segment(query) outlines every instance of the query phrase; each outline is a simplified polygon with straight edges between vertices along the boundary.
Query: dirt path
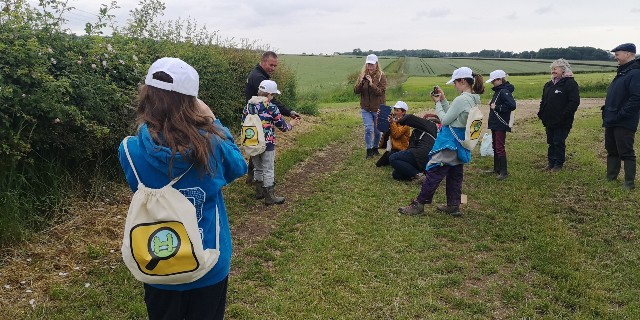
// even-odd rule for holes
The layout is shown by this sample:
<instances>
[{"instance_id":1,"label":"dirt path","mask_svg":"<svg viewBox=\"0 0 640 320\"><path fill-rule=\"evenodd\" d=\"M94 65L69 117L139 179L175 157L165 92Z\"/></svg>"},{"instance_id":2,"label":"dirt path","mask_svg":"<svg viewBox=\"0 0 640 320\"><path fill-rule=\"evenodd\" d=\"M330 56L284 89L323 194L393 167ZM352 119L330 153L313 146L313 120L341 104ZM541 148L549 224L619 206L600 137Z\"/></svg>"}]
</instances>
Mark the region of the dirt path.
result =
<instances>
[{"instance_id":1,"label":"dirt path","mask_svg":"<svg viewBox=\"0 0 640 320\"><path fill-rule=\"evenodd\" d=\"M14 318L36 305L46 304L49 300L49 292L55 287L72 285L81 277L92 270L103 268L113 269L121 264L120 251L120 241L131 193L126 185L115 184L102 187L104 195L90 201L76 200L60 223L51 228L33 236L32 240L10 247L0 249L0 318L5 319ZM311 156L283 177L278 179L278 193L287 196L285 204L266 210L266 206L247 203L244 208L250 218L232 226L232 234L235 245L233 255L242 255L244 250L266 238L278 225L278 218L282 212L287 212L289 204L309 195L312 182L336 171L340 165L350 154L352 148L345 144L333 143ZM535 117L540 102L536 100L519 100L516 124L521 120ZM282 139L279 148L286 149L296 135L313 129L314 125L321 125L320 121L311 117L306 118L307 126L291 132L290 137ZM603 104L603 99L583 99L580 108L598 107ZM357 127L351 132L352 138L349 143L360 143L361 128ZM243 272L235 264L232 268L232 273ZM483 107L483 112L488 113L487 107ZM345 109L336 109L337 113Z\"/></svg>"}]
</instances>

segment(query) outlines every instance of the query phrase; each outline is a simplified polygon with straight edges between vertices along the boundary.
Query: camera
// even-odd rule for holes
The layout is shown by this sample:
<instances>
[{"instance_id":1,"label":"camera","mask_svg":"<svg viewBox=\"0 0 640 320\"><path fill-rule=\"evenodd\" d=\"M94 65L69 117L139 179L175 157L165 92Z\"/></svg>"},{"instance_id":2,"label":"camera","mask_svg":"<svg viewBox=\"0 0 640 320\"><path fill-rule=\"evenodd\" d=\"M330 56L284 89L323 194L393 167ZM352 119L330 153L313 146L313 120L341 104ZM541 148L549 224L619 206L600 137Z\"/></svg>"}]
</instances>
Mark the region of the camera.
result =
<instances>
[{"instance_id":1,"label":"camera","mask_svg":"<svg viewBox=\"0 0 640 320\"><path fill-rule=\"evenodd\" d=\"M434 85L433 90L430 94L432 95L430 96L438 96L439 94L438 92L439 86L435 86Z\"/></svg>"}]
</instances>

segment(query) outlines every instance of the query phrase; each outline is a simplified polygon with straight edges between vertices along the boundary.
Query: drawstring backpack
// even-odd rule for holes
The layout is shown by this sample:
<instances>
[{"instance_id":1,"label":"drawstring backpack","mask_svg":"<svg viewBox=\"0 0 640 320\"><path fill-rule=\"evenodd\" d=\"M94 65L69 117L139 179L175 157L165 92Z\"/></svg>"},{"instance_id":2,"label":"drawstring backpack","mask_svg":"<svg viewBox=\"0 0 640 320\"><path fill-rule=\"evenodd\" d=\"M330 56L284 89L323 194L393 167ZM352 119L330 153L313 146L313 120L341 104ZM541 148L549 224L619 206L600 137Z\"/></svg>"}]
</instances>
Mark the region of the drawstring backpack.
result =
<instances>
[{"instance_id":1,"label":"drawstring backpack","mask_svg":"<svg viewBox=\"0 0 640 320\"><path fill-rule=\"evenodd\" d=\"M470 151L474 149L478 142L480 135L482 127L484 115L480 110L477 104L471 104L467 99L466 101L472 106L468 114L467 121L465 127L465 135L464 140L459 139L452 127L449 127L453 135L458 142L466 149Z\"/></svg>"},{"instance_id":2,"label":"drawstring backpack","mask_svg":"<svg viewBox=\"0 0 640 320\"><path fill-rule=\"evenodd\" d=\"M262 121L257 113L257 108L252 108L250 105L248 108L249 112L242 125L242 130L241 145L242 145L246 155L251 156L256 156L263 153L266 149L266 144L263 126L262 125ZM251 108L255 112L253 114Z\"/></svg>"},{"instance_id":3,"label":"drawstring backpack","mask_svg":"<svg viewBox=\"0 0 640 320\"><path fill-rule=\"evenodd\" d=\"M216 248L204 250L196 216L196 210L192 202L185 197L181 192L173 187L191 168L171 181L165 186L159 189L154 189L146 187L139 178L128 149L127 143L129 136L124 141L124 149L129 163L138 182L138 188L132 198L126 220L121 251L124 262L130 271L137 280L150 284L180 284L192 282L200 278L210 271L217 262L220 254L220 243L219 238L220 226L218 209L216 205Z\"/></svg>"}]
</instances>

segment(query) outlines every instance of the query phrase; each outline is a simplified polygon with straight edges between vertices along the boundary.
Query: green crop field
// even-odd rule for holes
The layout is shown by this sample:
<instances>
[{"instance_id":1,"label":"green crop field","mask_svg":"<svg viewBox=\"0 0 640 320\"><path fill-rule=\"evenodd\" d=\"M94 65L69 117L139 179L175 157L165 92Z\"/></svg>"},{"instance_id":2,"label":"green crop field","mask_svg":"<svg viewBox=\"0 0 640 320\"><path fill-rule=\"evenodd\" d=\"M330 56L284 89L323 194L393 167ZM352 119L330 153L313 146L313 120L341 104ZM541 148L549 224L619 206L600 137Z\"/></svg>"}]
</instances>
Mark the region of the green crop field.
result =
<instances>
[{"instance_id":1,"label":"green crop field","mask_svg":"<svg viewBox=\"0 0 640 320\"><path fill-rule=\"evenodd\" d=\"M448 85L444 84L451 78L449 76L445 77L425 77L411 76L403 83L398 97L389 97L393 100L422 101L429 99L428 94L435 85L441 86L447 96L454 96L456 95L453 85ZM544 84L550 80L550 75L529 75L525 76L509 76L507 80L515 86L514 98L518 99L539 99L541 95ZM581 97L585 98L596 97L603 97L607 87L615 75L615 73L588 73L586 74L576 74L575 78L580 87ZM488 94L492 94L491 88L491 84L485 84L486 88L484 96L488 97ZM485 74L485 79L489 76Z\"/></svg>"},{"instance_id":2,"label":"green crop field","mask_svg":"<svg viewBox=\"0 0 640 320\"><path fill-rule=\"evenodd\" d=\"M497 69L501 69L512 75L518 75L548 73L551 60L498 59L460 58L423 58L407 57L404 65L403 72L410 76L439 76L451 74L454 69L465 66L469 67L475 71L483 74L487 74L492 71ZM592 61L581 61L571 62L573 71L577 73L590 72L611 72L615 70L616 66L616 62Z\"/></svg>"},{"instance_id":3,"label":"green crop field","mask_svg":"<svg viewBox=\"0 0 640 320\"><path fill-rule=\"evenodd\" d=\"M316 56L294 55L284 55L279 55L279 59L296 72L296 78L299 91L305 91L314 90L325 91L325 89L333 89L341 85L345 85L349 75L359 72L366 61L364 56ZM379 61L380 65L383 69L398 58L380 57Z\"/></svg>"}]
</instances>

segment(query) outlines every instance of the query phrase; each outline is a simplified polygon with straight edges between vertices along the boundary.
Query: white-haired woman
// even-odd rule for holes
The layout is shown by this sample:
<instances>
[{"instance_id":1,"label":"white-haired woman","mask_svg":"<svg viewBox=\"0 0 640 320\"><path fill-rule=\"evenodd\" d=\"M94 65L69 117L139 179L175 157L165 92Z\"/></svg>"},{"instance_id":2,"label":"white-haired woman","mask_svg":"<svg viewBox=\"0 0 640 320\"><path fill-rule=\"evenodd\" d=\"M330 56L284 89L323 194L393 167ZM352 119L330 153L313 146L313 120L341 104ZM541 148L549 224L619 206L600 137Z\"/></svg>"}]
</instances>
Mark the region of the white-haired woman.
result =
<instances>
[{"instance_id":1,"label":"white-haired woman","mask_svg":"<svg viewBox=\"0 0 640 320\"><path fill-rule=\"evenodd\" d=\"M552 79L544 85L538 116L545 128L548 147L548 164L545 170L557 171L561 170L565 162L566 140L571 129L574 120L574 116L580 103L579 87L573 76L569 62L564 59L557 59L550 66Z\"/></svg>"},{"instance_id":2,"label":"white-haired woman","mask_svg":"<svg viewBox=\"0 0 640 320\"><path fill-rule=\"evenodd\" d=\"M365 129L364 138L367 150L367 159L379 154L377 149L380 138L380 133L377 128L377 115L380 105L386 103L386 88L387 80L385 75L379 65L377 56L374 54L367 55L367 57L364 65L354 87L354 92L360 95L360 101L361 113Z\"/></svg>"}]
</instances>

